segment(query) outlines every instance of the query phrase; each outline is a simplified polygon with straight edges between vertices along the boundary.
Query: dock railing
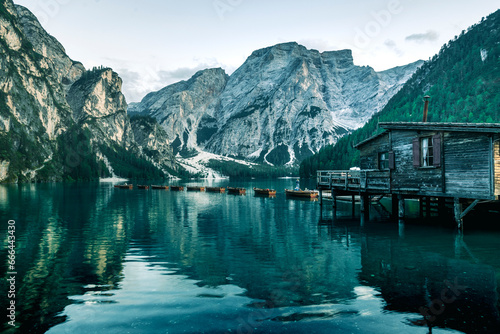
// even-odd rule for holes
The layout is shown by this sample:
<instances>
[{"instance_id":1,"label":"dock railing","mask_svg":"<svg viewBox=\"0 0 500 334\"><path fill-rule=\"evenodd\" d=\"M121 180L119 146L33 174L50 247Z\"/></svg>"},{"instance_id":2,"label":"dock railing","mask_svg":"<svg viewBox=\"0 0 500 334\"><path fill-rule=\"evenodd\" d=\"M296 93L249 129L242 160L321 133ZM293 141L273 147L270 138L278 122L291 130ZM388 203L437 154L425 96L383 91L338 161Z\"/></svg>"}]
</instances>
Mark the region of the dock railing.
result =
<instances>
[{"instance_id":1,"label":"dock railing","mask_svg":"<svg viewBox=\"0 0 500 334\"><path fill-rule=\"evenodd\" d=\"M325 170L321 171L317 171L317 187L324 189L339 189L355 191L356 190L367 190L390 191L390 175L389 171L373 170Z\"/></svg>"},{"instance_id":2,"label":"dock railing","mask_svg":"<svg viewBox=\"0 0 500 334\"><path fill-rule=\"evenodd\" d=\"M335 187L342 187L346 189L353 188L359 188L360 183L361 179L361 171L357 170L331 170L327 171L317 171L317 183L318 187L326 187L330 188Z\"/></svg>"}]
</instances>

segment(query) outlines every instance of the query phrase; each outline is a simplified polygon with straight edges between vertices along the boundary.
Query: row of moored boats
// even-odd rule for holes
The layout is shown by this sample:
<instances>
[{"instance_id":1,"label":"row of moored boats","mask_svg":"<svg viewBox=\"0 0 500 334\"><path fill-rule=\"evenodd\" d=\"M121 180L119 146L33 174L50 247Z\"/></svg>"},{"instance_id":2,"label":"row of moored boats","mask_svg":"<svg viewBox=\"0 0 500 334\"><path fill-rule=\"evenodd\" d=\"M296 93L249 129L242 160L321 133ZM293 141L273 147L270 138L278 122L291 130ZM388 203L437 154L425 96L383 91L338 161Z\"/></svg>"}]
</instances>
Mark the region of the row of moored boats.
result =
<instances>
[{"instance_id":1,"label":"row of moored boats","mask_svg":"<svg viewBox=\"0 0 500 334\"><path fill-rule=\"evenodd\" d=\"M208 192L238 194L242 195L246 194L246 188L234 187L214 187L192 186L182 186L174 185L170 186L162 185L137 185L137 188L146 190L150 189L159 190L184 191L185 189L189 191ZM314 198L318 197L318 191L312 190L293 190L285 189L285 195L293 197L310 198ZM254 186L253 190L255 195L272 196L276 196L276 189L271 189L255 188ZM135 185L129 184L123 184L121 185L115 185L114 188L127 189L133 189Z\"/></svg>"}]
</instances>

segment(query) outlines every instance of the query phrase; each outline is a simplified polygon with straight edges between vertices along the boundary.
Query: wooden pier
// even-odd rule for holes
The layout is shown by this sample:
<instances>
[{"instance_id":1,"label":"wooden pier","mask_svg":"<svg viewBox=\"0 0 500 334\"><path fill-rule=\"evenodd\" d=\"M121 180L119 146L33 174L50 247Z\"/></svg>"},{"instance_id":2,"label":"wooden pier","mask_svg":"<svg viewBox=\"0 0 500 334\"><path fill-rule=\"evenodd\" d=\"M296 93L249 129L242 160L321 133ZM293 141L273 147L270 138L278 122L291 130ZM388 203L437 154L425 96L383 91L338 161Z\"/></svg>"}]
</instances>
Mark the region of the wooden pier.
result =
<instances>
[{"instance_id":1,"label":"wooden pier","mask_svg":"<svg viewBox=\"0 0 500 334\"><path fill-rule=\"evenodd\" d=\"M401 219L405 218L404 199L413 198L419 199L422 215L430 215L432 211L443 215L450 206L459 229L463 229L463 218L478 204L485 202L500 201L500 124L438 123L419 122L415 123L401 123L378 123L383 132L354 146L360 151L360 168L356 170L317 171L317 188L320 192L320 203L323 204L322 191L331 191L333 207L336 207L336 197L346 195L360 195L361 213L367 214L370 199L379 196L392 196L393 215Z\"/></svg>"}]
</instances>

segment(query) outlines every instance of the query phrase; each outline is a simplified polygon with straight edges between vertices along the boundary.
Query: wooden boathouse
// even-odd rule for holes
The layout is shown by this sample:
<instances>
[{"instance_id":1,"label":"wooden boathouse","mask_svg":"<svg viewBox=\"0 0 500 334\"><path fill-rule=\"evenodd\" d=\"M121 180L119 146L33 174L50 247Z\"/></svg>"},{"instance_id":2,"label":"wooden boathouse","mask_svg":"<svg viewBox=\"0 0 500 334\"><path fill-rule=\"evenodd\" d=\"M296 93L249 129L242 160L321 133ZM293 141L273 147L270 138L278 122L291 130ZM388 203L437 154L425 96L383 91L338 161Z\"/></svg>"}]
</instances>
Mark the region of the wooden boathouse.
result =
<instances>
[{"instance_id":1,"label":"wooden boathouse","mask_svg":"<svg viewBox=\"0 0 500 334\"><path fill-rule=\"evenodd\" d=\"M405 198L415 198L420 200L421 213L423 206L429 208L431 201L436 202L440 212L446 208L447 203L453 203L453 213L458 226L462 228L463 217L479 203L485 201L500 201L500 124L405 122L382 122L378 125L384 131L354 146L360 151L360 169L340 171L317 171L317 187L321 194L323 190L331 190L334 208L336 204L336 195L360 195L362 212L367 213L370 197L385 195L392 195L393 213L401 219L405 217L404 204Z\"/></svg>"}]
</instances>

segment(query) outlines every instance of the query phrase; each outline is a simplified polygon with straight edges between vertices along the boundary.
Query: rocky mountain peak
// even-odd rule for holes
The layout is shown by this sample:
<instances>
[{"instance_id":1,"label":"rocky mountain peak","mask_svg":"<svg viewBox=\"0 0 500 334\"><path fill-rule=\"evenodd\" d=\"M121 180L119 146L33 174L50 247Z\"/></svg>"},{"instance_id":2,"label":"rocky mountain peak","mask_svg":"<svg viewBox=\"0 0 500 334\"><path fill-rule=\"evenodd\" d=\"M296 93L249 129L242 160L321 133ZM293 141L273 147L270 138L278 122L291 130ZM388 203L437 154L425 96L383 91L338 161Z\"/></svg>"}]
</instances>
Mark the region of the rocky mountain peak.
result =
<instances>
[{"instance_id":1,"label":"rocky mountain peak","mask_svg":"<svg viewBox=\"0 0 500 334\"><path fill-rule=\"evenodd\" d=\"M79 62L73 61L66 53L65 49L59 41L45 31L35 16L26 8L20 5L15 5L15 9L24 34L32 44L34 51L43 56L48 61L50 70L50 75L55 75L55 80L62 83L65 90L67 91L71 85L80 77L85 70L84 66Z\"/></svg>"},{"instance_id":2,"label":"rocky mountain peak","mask_svg":"<svg viewBox=\"0 0 500 334\"><path fill-rule=\"evenodd\" d=\"M149 115L155 118L163 126L166 131L168 139L172 142L175 152L196 149L199 143L205 141L207 132L211 134L214 120L213 116L217 106L219 96L226 87L229 77L222 68L214 68L198 71L189 80L179 82L168 86L156 92L148 94L140 103L132 104L128 111L130 115ZM198 132L199 124L203 123L201 127L210 128L206 131Z\"/></svg>"},{"instance_id":3,"label":"rocky mountain peak","mask_svg":"<svg viewBox=\"0 0 500 334\"><path fill-rule=\"evenodd\" d=\"M345 50L333 51L326 51L320 54L324 63L329 64L334 67L338 69L346 69L354 66L354 62L352 54L352 50L346 49Z\"/></svg>"},{"instance_id":4,"label":"rocky mountain peak","mask_svg":"<svg viewBox=\"0 0 500 334\"><path fill-rule=\"evenodd\" d=\"M133 113L147 114L156 118L165 128L177 151L203 150L220 155L230 155L245 159L277 165L294 164L328 144L336 142L339 137L360 126L374 113L378 111L418 67L417 65L378 73L369 67L354 66L351 50L345 50L322 52L308 49L294 41L257 50L228 78L219 68L198 72L190 79L167 87L157 92L149 94L142 102L134 106Z\"/></svg>"},{"instance_id":5,"label":"rocky mountain peak","mask_svg":"<svg viewBox=\"0 0 500 334\"><path fill-rule=\"evenodd\" d=\"M86 118L100 118L109 116L118 112L126 112L127 106L124 95L121 92L122 80L117 73L108 68L96 69L85 72L71 87L67 95L67 99L74 113L74 117L76 121L80 121Z\"/></svg>"}]
</instances>

